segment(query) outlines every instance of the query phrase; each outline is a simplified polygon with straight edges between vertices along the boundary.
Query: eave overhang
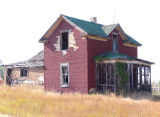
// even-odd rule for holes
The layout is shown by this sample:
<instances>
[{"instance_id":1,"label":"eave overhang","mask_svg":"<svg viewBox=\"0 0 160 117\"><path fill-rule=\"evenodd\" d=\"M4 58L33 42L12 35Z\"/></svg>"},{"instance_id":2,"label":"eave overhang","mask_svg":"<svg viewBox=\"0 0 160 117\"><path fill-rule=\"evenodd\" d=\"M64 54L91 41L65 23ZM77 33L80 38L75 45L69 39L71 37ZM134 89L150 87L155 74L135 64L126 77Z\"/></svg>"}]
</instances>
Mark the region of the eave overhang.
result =
<instances>
[{"instance_id":1,"label":"eave overhang","mask_svg":"<svg viewBox=\"0 0 160 117\"><path fill-rule=\"evenodd\" d=\"M137 45L129 43L123 43L124 46L133 47L137 48L138 47L142 45Z\"/></svg>"},{"instance_id":2,"label":"eave overhang","mask_svg":"<svg viewBox=\"0 0 160 117\"><path fill-rule=\"evenodd\" d=\"M39 40L39 43L45 43L43 44L48 43L48 39L43 39Z\"/></svg>"},{"instance_id":3,"label":"eave overhang","mask_svg":"<svg viewBox=\"0 0 160 117\"><path fill-rule=\"evenodd\" d=\"M106 37L97 36L85 34L80 35L82 36L82 38L94 39L97 40L103 41L107 41L110 40Z\"/></svg>"},{"instance_id":4,"label":"eave overhang","mask_svg":"<svg viewBox=\"0 0 160 117\"><path fill-rule=\"evenodd\" d=\"M95 63L114 63L118 62L130 64L137 64L142 65L151 66L153 63L152 64L147 62L144 62L136 60L130 60L116 59L112 59L108 60L99 60L101 61L96 60Z\"/></svg>"},{"instance_id":5,"label":"eave overhang","mask_svg":"<svg viewBox=\"0 0 160 117\"><path fill-rule=\"evenodd\" d=\"M149 66L151 66L151 64L156 64L152 62L150 62L145 60L130 56L120 53L111 52L108 52L104 53L98 56L96 56L93 58L96 63L111 63L120 62L134 64L141 64Z\"/></svg>"}]
</instances>

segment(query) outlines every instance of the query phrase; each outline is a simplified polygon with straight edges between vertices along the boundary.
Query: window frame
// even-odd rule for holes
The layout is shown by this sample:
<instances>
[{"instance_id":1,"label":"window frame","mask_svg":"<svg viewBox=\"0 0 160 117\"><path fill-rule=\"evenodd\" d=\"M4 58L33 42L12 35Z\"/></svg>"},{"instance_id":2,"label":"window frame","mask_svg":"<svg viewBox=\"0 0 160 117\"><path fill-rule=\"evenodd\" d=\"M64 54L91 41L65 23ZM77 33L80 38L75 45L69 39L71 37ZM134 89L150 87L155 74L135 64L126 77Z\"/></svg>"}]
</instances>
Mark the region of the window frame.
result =
<instances>
[{"instance_id":1,"label":"window frame","mask_svg":"<svg viewBox=\"0 0 160 117\"><path fill-rule=\"evenodd\" d=\"M69 49L69 30L63 30L61 31L60 32L60 50L62 51L68 50ZM63 45L62 40L62 34L64 33L68 33L68 48L66 49L64 49L62 50L62 43Z\"/></svg>"},{"instance_id":2,"label":"window frame","mask_svg":"<svg viewBox=\"0 0 160 117\"><path fill-rule=\"evenodd\" d=\"M60 87L69 87L70 82L69 69L69 63L60 63ZM63 79L62 67L68 67L68 83L66 84L62 84L63 82L62 83Z\"/></svg>"},{"instance_id":3,"label":"window frame","mask_svg":"<svg viewBox=\"0 0 160 117\"><path fill-rule=\"evenodd\" d=\"M21 68L20 71L20 77L28 77L28 69L24 68ZM27 73L23 73L25 72L27 71ZM23 72L22 71L23 69ZM26 75L25 76L25 74L26 74Z\"/></svg>"},{"instance_id":4,"label":"window frame","mask_svg":"<svg viewBox=\"0 0 160 117\"><path fill-rule=\"evenodd\" d=\"M114 32L112 33L112 41L113 41L113 44L112 45L113 47L112 47L112 51L117 53L119 52L119 38L118 38L118 33L115 33ZM117 50L114 50L114 46L115 46L115 48L117 48ZM116 38L113 38L114 36L116 36ZM116 42L117 42L117 43ZM116 44L115 43L116 43Z\"/></svg>"}]
</instances>

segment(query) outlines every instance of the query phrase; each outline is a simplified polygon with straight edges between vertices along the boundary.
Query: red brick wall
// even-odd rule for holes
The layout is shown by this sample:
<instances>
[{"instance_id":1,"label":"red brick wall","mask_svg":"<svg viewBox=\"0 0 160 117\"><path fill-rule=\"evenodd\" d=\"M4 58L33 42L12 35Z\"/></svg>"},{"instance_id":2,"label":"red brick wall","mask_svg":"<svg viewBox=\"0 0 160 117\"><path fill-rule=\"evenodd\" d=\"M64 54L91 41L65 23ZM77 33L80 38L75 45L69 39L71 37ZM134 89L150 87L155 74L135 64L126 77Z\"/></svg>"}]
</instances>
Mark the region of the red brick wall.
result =
<instances>
[{"instance_id":1,"label":"red brick wall","mask_svg":"<svg viewBox=\"0 0 160 117\"><path fill-rule=\"evenodd\" d=\"M112 44L112 39L109 40L105 42L106 41L101 41L90 39L87 40L88 50L88 89L93 88L95 88L95 64L93 58L94 57L98 55L102 54L106 52L112 52L112 48L113 42ZM120 35L119 36L119 53L123 53L134 57L137 57L137 48L130 47L126 46L123 45L123 41ZM112 32L119 32L116 29ZM110 34L109 37L112 38L112 34Z\"/></svg>"},{"instance_id":2,"label":"red brick wall","mask_svg":"<svg viewBox=\"0 0 160 117\"><path fill-rule=\"evenodd\" d=\"M119 35L118 39L119 37L119 53L122 53L130 56L137 57L137 48L125 46L123 45L123 41L120 35ZM112 32L114 32L118 33L118 31L116 29ZM109 36L111 39L112 35L112 34L110 34ZM111 43L111 45L112 45L112 44Z\"/></svg>"},{"instance_id":3,"label":"red brick wall","mask_svg":"<svg viewBox=\"0 0 160 117\"><path fill-rule=\"evenodd\" d=\"M65 21L62 21L60 24L52 34L49 38L49 43L45 44L44 47L44 55L45 73L45 79L44 84L45 90L59 91L68 92L77 92L88 93L88 79L87 81L88 75L88 71L87 52L87 40L81 38L80 34L82 34L79 31ZM56 36L60 36L60 31L63 30L69 30L67 29L72 29L72 32L74 32L74 36L76 41L76 45L79 47L75 52L72 47L67 50L67 54L63 56L61 51L55 51L55 47L53 46L56 42L57 40ZM69 68L70 84L68 88L64 88L60 87L60 63L69 63Z\"/></svg>"},{"instance_id":4,"label":"red brick wall","mask_svg":"<svg viewBox=\"0 0 160 117\"><path fill-rule=\"evenodd\" d=\"M45 71L45 75L44 73L45 80L44 84L45 90L59 91L68 92L77 92L88 93L89 89L95 87L95 64L93 60L93 57L97 56L97 55L112 51L112 40L108 40L107 42L90 39L82 39L80 35L81 33L71 25L64 21L62 21L58 27L56 29L49 38L49 43L45 44L44 45L44 57ZM76 51L71 47L67 50L67 54L63 56L61 51L55 51L55 49L54 45L57 41L57 40L56 36L60 36L60 31L63 30L67 30L71 28L73 33L74 31L74 36L76 41L76 45L79 47ZM68 88L64 88L60 87L60 63L69 63L70 85ZM119 52L122 53L132 56L137 57L137 48L128 47L123 45L121 36L119 34ZM117 33L117 30L112 31ZM112 34L108 36L112 37Z\"/></svg>"}]
</instances>

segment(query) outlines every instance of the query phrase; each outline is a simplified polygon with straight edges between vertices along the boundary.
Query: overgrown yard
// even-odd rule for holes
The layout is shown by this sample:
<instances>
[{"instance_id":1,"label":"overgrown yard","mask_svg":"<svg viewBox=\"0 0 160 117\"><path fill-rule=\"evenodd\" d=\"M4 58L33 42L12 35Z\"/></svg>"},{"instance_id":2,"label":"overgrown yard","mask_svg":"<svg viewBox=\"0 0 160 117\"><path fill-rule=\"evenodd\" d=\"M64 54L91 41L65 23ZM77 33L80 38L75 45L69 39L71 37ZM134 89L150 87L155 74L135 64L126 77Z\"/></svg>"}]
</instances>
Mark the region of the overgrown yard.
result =
<instances>
[{"instance_id":1,"label":"overgrown yard","mask_svg":"<svg viewBox=\"0 0 160 117\"><path fill-rule=\"evenodd\" d=\"M50 92L45 92L43 91L43 87L39 86L34 86L30 85L28 86L24 85L24 86L9 87L5 86L0 86L0 113L14 116L25 117L85 117L139 117L159 117L160 115L160 103L158 98L153 98L152 96L148 96L149 100L147 99L136 100L129 98L117 97L113 95L108 96L104 95L97 95L73 94L61 94ZM141 96L135 95L130 96L133 98L138 98ZM157 100L155 101L150 101L152 100Z\"/></svg>"}]
</instances>

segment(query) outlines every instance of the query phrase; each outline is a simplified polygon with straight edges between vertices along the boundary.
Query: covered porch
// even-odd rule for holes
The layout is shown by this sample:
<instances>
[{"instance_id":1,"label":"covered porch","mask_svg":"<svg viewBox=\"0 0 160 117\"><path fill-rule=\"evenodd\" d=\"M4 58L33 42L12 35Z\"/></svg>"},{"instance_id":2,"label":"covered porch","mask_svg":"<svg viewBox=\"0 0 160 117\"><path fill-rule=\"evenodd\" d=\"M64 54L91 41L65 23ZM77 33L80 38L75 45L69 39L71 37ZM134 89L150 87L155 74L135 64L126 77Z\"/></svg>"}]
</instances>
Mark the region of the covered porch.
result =
<instances>
[{"instance_id":1,"label":"covered porch","mask_svg":"<svg viewBox=\"0 0 160 117\"><path fill-rule=\"evenodd\" d=\"M116 63L124 63L124 70L126 71L127 75L128 78L127 83L123 84L123 88L124 86L127 92L142 91L151 92L151 64L153 64L154 63L150 62L140 59L123 54L109 52L102 55L98 56L94 58L96 66L96 90L101 93L105 93L110 92L117 93L117 89L119 81L121 78L115 74L117 68Z\"/></svg>"}]
</instances>

